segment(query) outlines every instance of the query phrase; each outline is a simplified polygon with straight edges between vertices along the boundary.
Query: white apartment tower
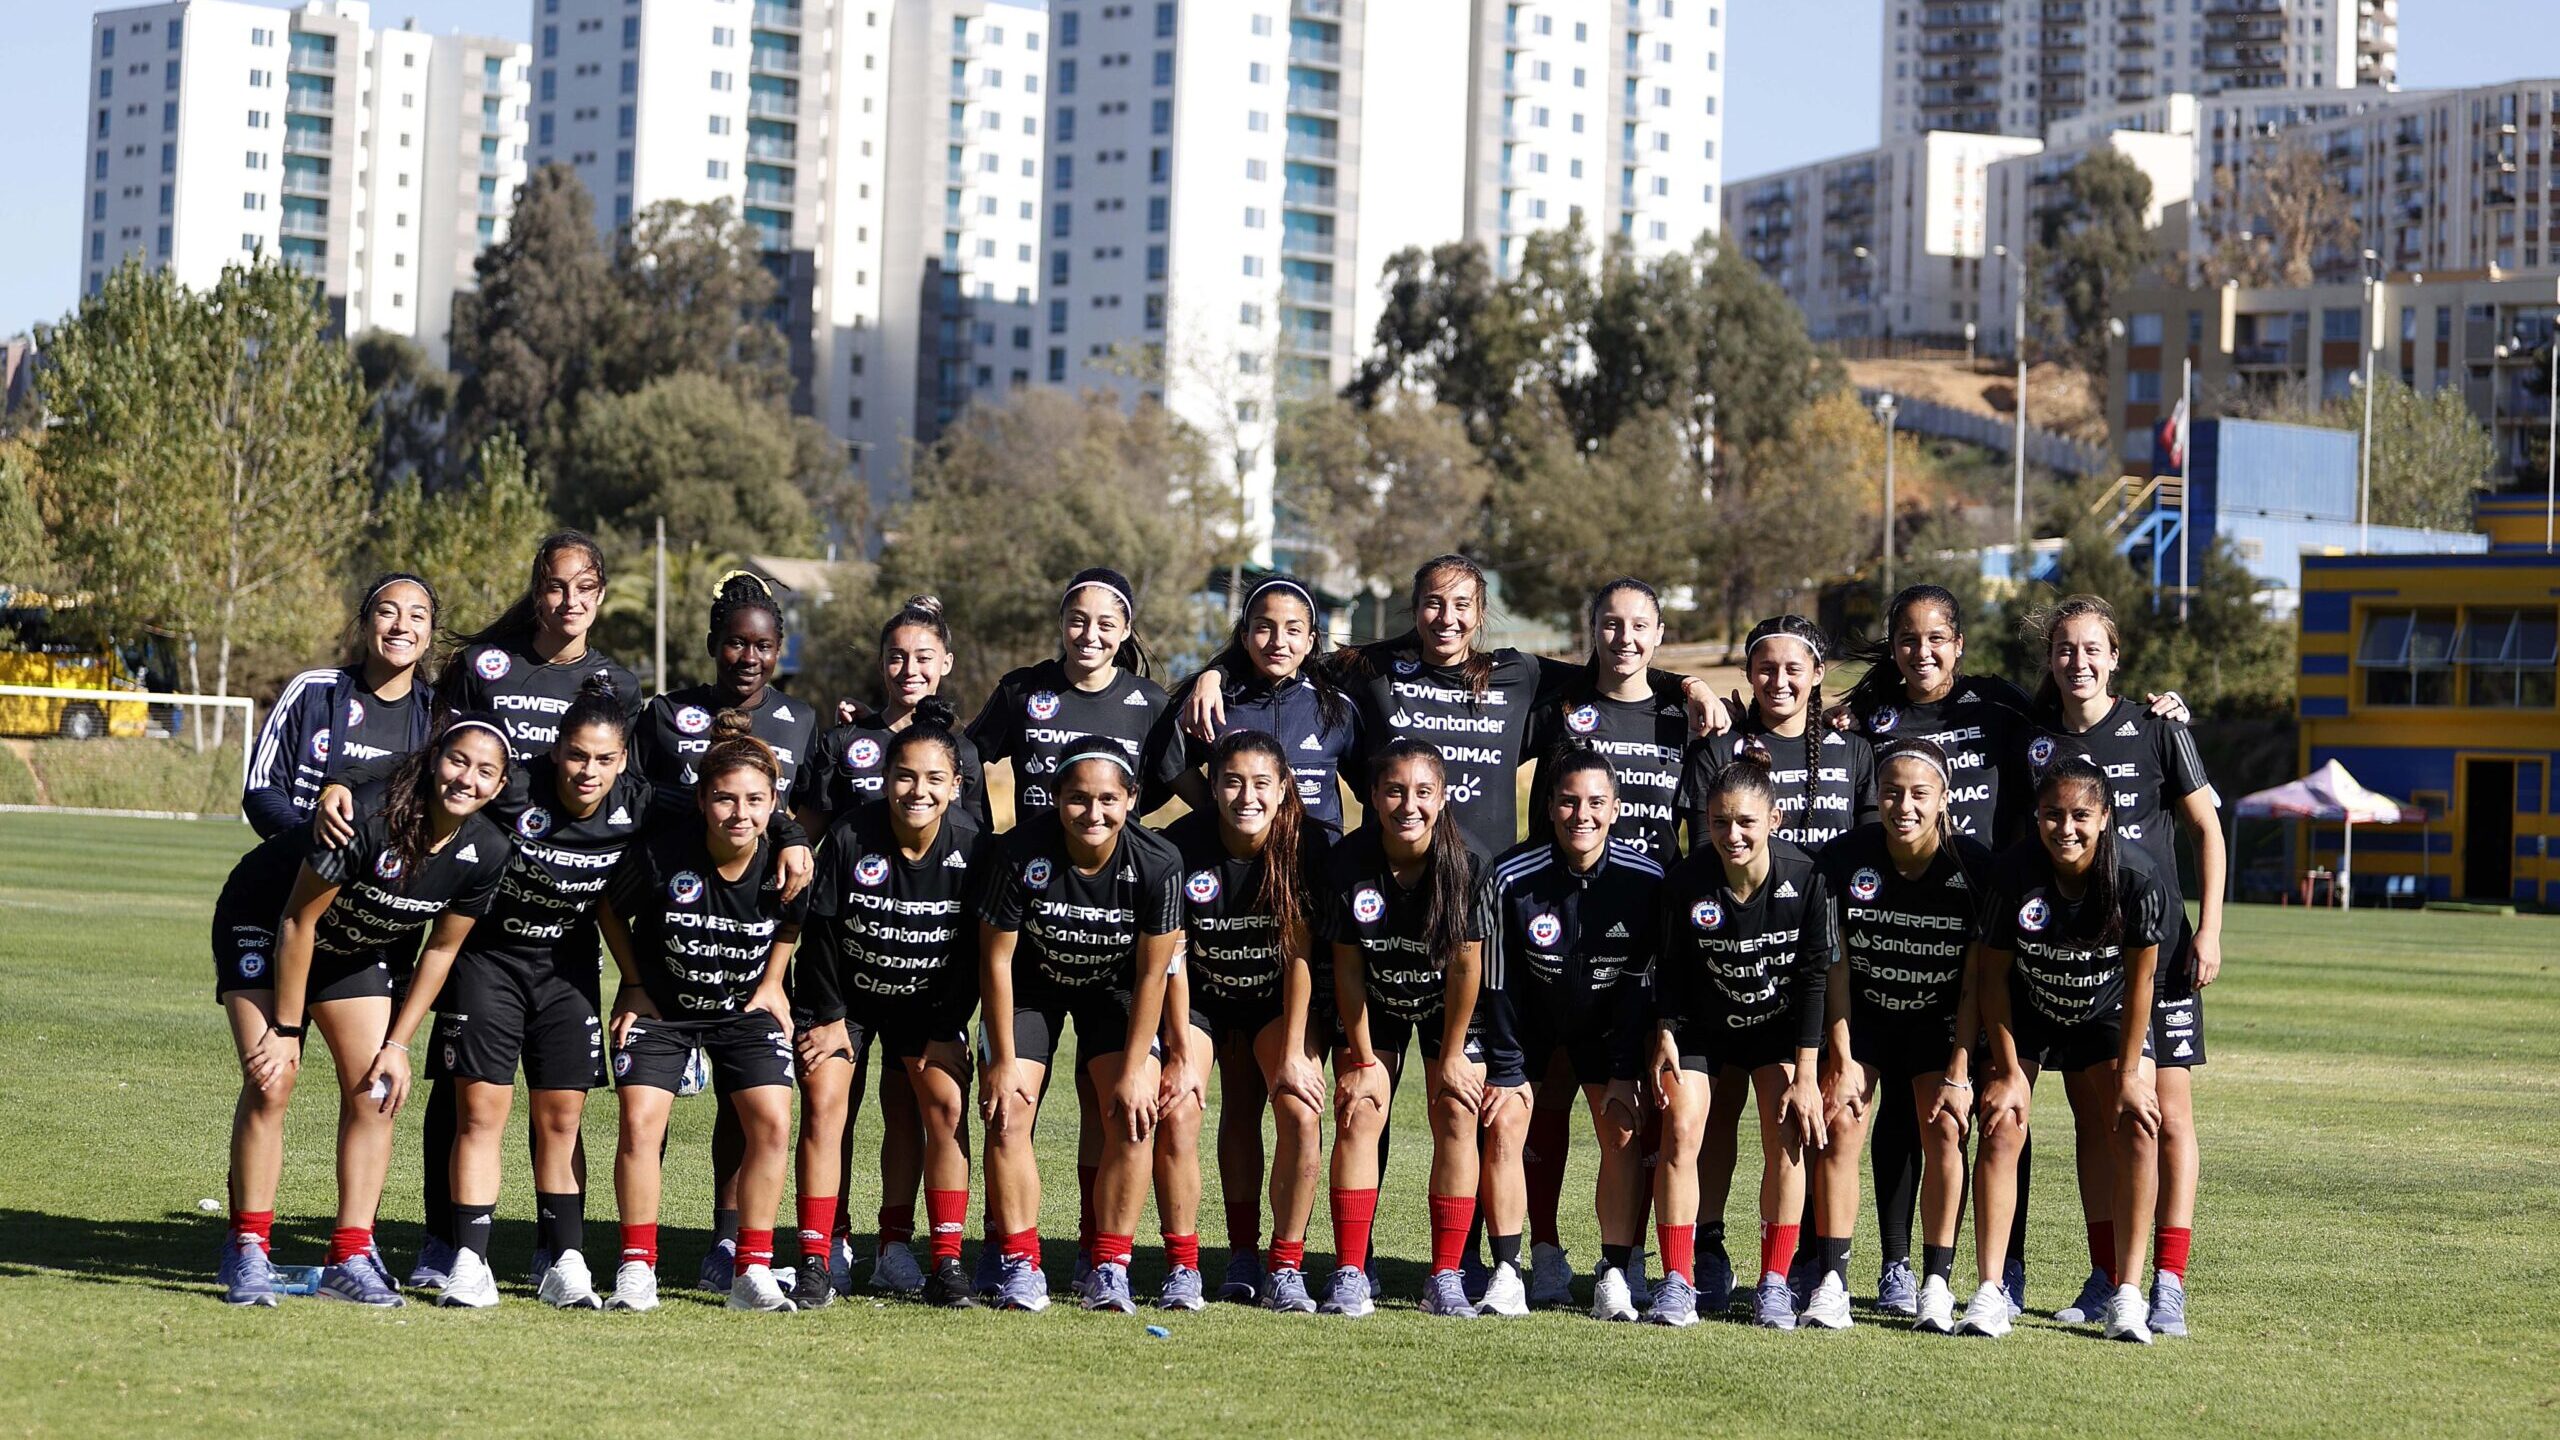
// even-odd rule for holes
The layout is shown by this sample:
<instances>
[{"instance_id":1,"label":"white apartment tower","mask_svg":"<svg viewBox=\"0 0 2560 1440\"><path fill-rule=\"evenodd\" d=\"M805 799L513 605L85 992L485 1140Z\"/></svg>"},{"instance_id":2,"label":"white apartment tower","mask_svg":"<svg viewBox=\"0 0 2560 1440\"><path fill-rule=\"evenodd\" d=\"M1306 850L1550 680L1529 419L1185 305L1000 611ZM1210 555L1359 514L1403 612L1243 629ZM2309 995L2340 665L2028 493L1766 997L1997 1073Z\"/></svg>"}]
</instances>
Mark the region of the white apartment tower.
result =
<instances>
[{"instance_id":1,"label":"white apartment tower","mask_svg":"<svg viewBox=\"0 0 2560 1440\"><path fill-rule=\"evenodd\" d=\"M2387 88L2397 85L2397 0L2062 0L1881 0L1885 40L1882 57L1883 138L1888 142L1937 129L2041 137L2051 125L2081 114L2183 93L2205 96L2249 90Z\"/></svg>"},{"instance_id":2,"label":"white apartment tower","mask_svg":"<svg viewBox=\"0 0 2560 1440\"><path fill-rule=\"evenodd\" d=\"M113 264L133 254L197 287L213 284L226 264L272 254L321 281L338 325L350 336L379 328L415 339L443 362L454 291L471 288L475 256L501 235L525 166L529 52L517 41L375 28L363 0L313 0L298 11L227 0L178 0L99 13L93 20L87 216L82 243L84 287L94 293Z\"/></svg>"}]
</instances>

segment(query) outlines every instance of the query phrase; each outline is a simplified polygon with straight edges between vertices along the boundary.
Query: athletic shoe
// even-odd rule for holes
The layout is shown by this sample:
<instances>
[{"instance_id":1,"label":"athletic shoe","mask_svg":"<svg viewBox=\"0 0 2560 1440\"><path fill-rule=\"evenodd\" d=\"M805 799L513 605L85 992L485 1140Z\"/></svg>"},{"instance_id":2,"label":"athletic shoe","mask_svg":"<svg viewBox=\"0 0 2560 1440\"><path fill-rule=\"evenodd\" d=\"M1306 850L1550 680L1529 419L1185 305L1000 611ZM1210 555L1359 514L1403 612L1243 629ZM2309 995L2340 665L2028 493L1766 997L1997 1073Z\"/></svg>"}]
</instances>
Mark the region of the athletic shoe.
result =
<instances>
[{"instance_id":1,"label":"athletic shoe","mask_svg":"<svg viewBox=\"0 0 2560 1440\"><path fill-rule=\"evenodd\" d=\"M1045 1273L1036 1259L1006 1256L1001 1259L1001 1277L995 1293L998 1309L1035 1313L1046 1309L1050 1302Z\"/></svg>"},{"instance_id":2,"label":"athletic shoe","mask_svg":"<svg viewBox=\"0 0 2560 1440\"><path fill-rule=\"evenodd\" d=\"M1232 1252L1217 1296L1219 1300L1251 1305L1262 1297L1267 1280L1266 1272L1258 1255L1249 1249Z\"/></svg>"},{"instance_id":3,"label":"athletic shoe","mask_svg":"<svg viewBox=\"0 0 2560 1440\"><path fill-rule=\"evenodd\" d=\"M2007 1292L2001 1284L1985 1282L1976 1291L1955 1329L1955 1334L1997 1338L2007 1335L2011 1329L2014 1310Z\"/></svg>"},{"instance_id":4,"label":"athletic shoe","mask_svg":"<svg viewBox=\"0 0 2560 1440\"><path fill-rule=\"evenodd\" d=\"M550 1252L538 1249L533 1252L527 1276L527 1283L538 1288L543 1278L556 1261L557 1257Z\"/></svg>"},{"instance_id":5,"label":"athletic shoe","mask_svg":"<svg viewBox=\"0 0 2560 1440\"><path fill-rule=\"evenodd\" d=\"M1341 1315L1354 1318L1369 1316L1375 1309L1370 1277L1361 1267L1345 1265L1337 1269L1331 1280L1328 1296L1320 1307L1320 1313Z\"/></svg>"},{"instance_id":6,"label":"athletic shoe","mask_svg":"<svg viewBox=\"0 0 2560 1440\"><path fill-rule=\"evenodd\" d=\"M603 1303L594 1290L592 1273L583 1256L575 1249L560 1253L545 1269L537 1288L538 1299L554 1308L596 1310Z\"/></svg>"},{"instance_id":7,"label":"athletic shoe","mask_svg":"<svg viewBox=\"0 0 2560 1440\"><path fill-rule=\"evenodd\" d=\"M710 1064L704 1050L696 1046L689 1054L679 1078L676 1093L679 1099L699 1094L709 1087L712 1078Z\"/></svg>"},{"instance_id":8,"label":"athletic shoe","mask_svg":"<svg viewBox=\"0 0 2560 1440\"><path fill-rule=\"evenodd\" d=\"M1268 1274L1266 1304L1274 1313L1297 1314L1316 1313L1317 1305L1309 1293L1302 1273L1297 1267L1283 1267Z\"/></svg>"},{"instance_id":9,"label":"athletic shoe","mask_svg":"<svg viewBox=\"0 0 2560 1440\"><path fill-rule=\"evenodd\" d=\"M1853 1325L1850 1300L1845 1283L1837 1271L1824 1272L1801 1313L1806 1323L1828 1330L1845 1330Z\"/></svg>"},{"instance_id":10,"label":"athletic shoe","mask_svg":"<svg viewBox=\"0 0 2560 1440\"><path fill-rule=\"evenodd\" d=\"M439 1307L484 1309L494 1307L501 1301L494 1275L485 1258L465 1248L458 1255L445 1285L441 1287L435 1301Z\"/></svg>"},{"instance_id":11,"label":"athletic shoe","mask_svg":"<svg viewBox=\"0 0 2560 1440\"><path fill-rule=\"evenodd\" d=\"M2021 1314L2025 1313L2026 1273L2024 1262L2017 1260L2004 1261L2002 1276L2002 1288L2014 1313Z\"/></svg>"},{"instance_id":12,"label":"athletic shoe","mask_svg":"<svg viewBox=\"0 0 2560 1440\"><path fill-rule=\"evenodd\" d=\"M1633 1303L1625 1275L1618 1268L1604 1264L1595 1274L1593 1284L1593 1300L1589 1312L1592 1319L1603 1321L1630 1322L1639 1318L1640 1312Z\"/></svg>"},{"instance_id":13,"label":"athletic shoe","mask_svg":"<svg viewBox=\"0 0 2560 1440\"><path fill-rule=\"evenodd\" d=\"M1814 1267L1814 1263L1807 1255L1800 1253L1798 1258L1791 1262L1785 1278L1794 1312L1801 1314L1809 1301L1811 1295L1822 1276Z\"/></svg>"},{"instance_id":14,"label":"athletic shoe","mask_svg":"<svg viewBox=\"0 0 2560 1440\"><path fill-rule=\"evenodd\" d=\"M457 1247L442 1237L430 1234L423 1241L418 1259L407 1277L407 1285L412 1288L426 1289L439 1288L447 1282L458 1252Z\"/></svg>"},{"instance_id":15,"label":"athletic shoe","mask_svg":"<svg viewBox=\"0 0 2560 1440\"><path fill-rule=\"evenodd\" d=\"M1916 1300L1915 1329L1926 1333L1949 1334L1953 1327L1953 1299L1951 1290L1945 1279L1932 1275L1922 1286Z\"/></svg>"},{"instance_id":16,"label":"athletic shoe","mask_svg":"<svg viewBox=\"0 0 2560 1440\"><path fill-rule=\"evenodd\" d=\"M1627 1282L1629 1303L1641 1313L1651 1306L1651 1287L1647 1275L1647 1252L1639 1247L1633 1253L1624 1273Z\"/></svg>"},{"instance_id":17,"label":"athletic shoe","mask_svg":"<svg viewBox=\"0 0 2560 1440\"><path fill-rule=\"evenodd\" d=\"M1572 1289L1573 1273L1567 1251L1561 1245L1533 1244L1527 1291L1528 1304L1537 1307L1570 1307L1573 1302Z\"/></svg>"},{"instance_id":18,"label":"athletic shoe","mask_svg":"<svg viewBox=\"0 0 2560 1440\"><path fill-rule=\"evenodd\" d=\"M1004 1277L1003 1257L999 1245L991 1239L981 1241L971 1285L972 1293L983 1299L994 1299L999 1295Z\"/></svg>"},{"instance_id":19,"label":"athletic shoe","mask_svg":"<svg viewBox=\"0 0 2560 1440\"><path fill-rule=\"evenodd\" d=\"M706 1292L724 1295L731 1293L735 1278L736 1243L734 1239L724 1239L716 1241L701 1261L698 1276L698 1288Z\"/></svg>"},{"instance_id":20,"label":"athletic shoe","mask_svg":"<svg viewBox=\"0 0 2560 1440\"><path fill-rule=\"evenodd\" d=\"M1198 1268L1176 1264L1169 1267L1162 1282L1157 1305L1159 1309L1195 1312L1205 1308L1204 1279Z\"/></svg>"},{"instance_id":21,"label":"athletic shoe","mask_svg":"<svg viewBox=\"0 0 2560 1440\"><path fill-rule=\"evenodd\" d=\"M1918 1308L1918 1285L1907 1260L1895 1260L1888 1264L1880 1275L1875 1303L1877 1310L1884 1314L1905 1317L1915 1316Z\"/></svg>"},{"instance_id":22,"label":"athletic shoe","mask_svg":"<svg viewBox=\"0 0 2560 1440\"><path fill-rule=\"evenodd\" d=\"M642 1313L655 1310L660 1304L657 1272L654 1266L639 1260L626 1260L619 1265L613 1291L605 1304L606 1310Z\"/></svg>"},{"instance_id":23,"label":"athletic shoe","mask_svg":"<svg viewBox=\"0 0 2560 1440\"><path fill-rule=\"evenodd\" d=\"M837 1296L828 1267L804 1257L803 1263L795 1270L790 1296L795 1307L800 1310L822 1309L833 1303Z\"/></svg>"},{"instance_id":24,"label":"athletic shoe","mask_svg":"<svg viewBox=\"0 0 2560 1440\"><path fill-rule=\"evenodd\" d=\"M839 1235L834 1237L830 1246L827 1268L831 1284L838 1295L847 1297L853 1293L852 1268L856 1258L849 1237Z\"/></svg>"},{"instance_id":25,"label":"athletic shoe","mask_svg":"<svg viewBox=\"0 0 2560 1440\"><path fill-rule=\"evenodd\" d=\"M1457 1270L1433 1271L1427 1279L1420 1306L1422 1313L1457 1318L1476 1318L1475 1304L1468 1299L1462 1272Z\"/></svg>"},{"instance_id":26,"label":"athletic shoe","mask_svg":"<svg viewBox=\"0 0 2560 1440\"><path fill-rule=\"evenodd\" d=\"M920 1293L920 1298L927 1304L950 1309L976 1308L978 1302L972 1291L970 1277L957 1258L953 1257L939 1261Z\"/></svg>"},{"instance_id":27,"label":"athletic shoe","mask_svg":"<svg viewBox=\"0 0 2560 1440\"><path fill-rule=\"evenodd\" d=\"M1699 1256L1697 1268L1699 1282L1694 1291L1696 1307L1705 1314L1719 1316L1728 1313L1732 1307L1736 1288L1735 1276L1730 1259L1719 1246Z\"/></svg>"},{"instance_id":28,"label":"athletic shoe","mask_svg":"<svg viewBox=\"0 0 2560 1440\"><path fill-rule=\"evenodd\" d=\"M1646 1323L1682 1328L1694 1326L1700 1317L1697 1293L1687 1281L1675 1273L1665 1275L1653 1288L1652 1303L1644 1312L1642 1318Z\"/></svg>"},{"instance_id":29,"label":"athletic shoe","mask_svg":"<svg viewBox=\"0 0 2560 1440\"><path fill-rule=\"evenodd\" d=\"M1071 1281L1071 1291L1080 1290L1094 1268L1090 1252L1080 1245L1076 1252Z\"/></svg>"},{"instance_id":30,"label":"athletic shoe","mask_svg":"<svg viewBox=\"0 0 2560 1440\"><path fill-rule=\"evenodd\" d=\"M798 1308L769 1265L751 1264L737 1269L726 1303L728 1309L772 1313L792 1313Z\"/></svg>"},{"instance_id":31,"label":"athletic shoe","mask_svg":"<svg viewBox=\"0 0 2560 1440\"><path fill-rule=\"evenodd\" d=\"M1478 1314L1510 1318L1526 1316L1530 1310L1528 1292L1516 1266L1508 1262L1499 1262L1495 1267L1483 1296L1477 1306Z\"/></svg>"},{"instance_id":32,"label":"athletic shoe","mask_svg":"<svg viewBox=\"0 0 2560 1440\"><path fill-rule=\"evenodd\" d=\"M382 1308L398 1308L405 1303L397 1288L393 1286L378 1256L368 1252L324 1268L317 1293L321 1298Z\"/></svg>"},{"instance_id":33,"label":"athletic shoe","mask_svg":"<svg viewBox=\"0 0 2560 1440\"><path fill-rule=\"evenodd\" d=\"M1471 1304L1481 1302L1492 1280L1493 1269L1471 1256L1463 1260L1458 1272L1463 1292Z\"/></svg>"},{"instance_id":34,"label":"athletic shoe","mask_svg":"<svg viewBox=\"0 0 2560 1440\"><path fill-rule=\"evenodd\" d=\"M1796 1311L1792 1292L1785 1277L1772 1272L1764 1275L1755 1293L1752 1324L1759 1327L1788 1330L1796 1328Z\"/></svg>"},{"instance_id":35,"label":"athletic shoe","mask_svg":"<svg viewBox=\"0 0 2560 1440\"><path fill-rule=\"evenodd\" d=\"M219 1258L217 1283L222 1286L224 1303L235 1305L274 1307L278 1304L274 1269L266 1249L255 1236L244 1232L235 1232L226 1239Z\"/></svg>"},{"instance_id":36,"label":"athletic shoe","mask_svg":"<svg viewBox=\"0 0 2560 1440\"><path fill-rule=\"evenodd\" d=\"M2157 1335L2181 1338L2188 1336L2186 1320L2186 1296L2181 1278L2173 1273L2161 1272L2156 1275L2151 1295L2148 1328Z\"/></svg>"},{"instance_id":37,"label":"athletic shoe","mask_svg":"<svg viewBox=\"0 0 2560 1440\"><path fill-rule=\"evenodd\" d=\"M924 1276L914 1256L910 1245L904 1242L882 1243L874 1258L868 1285L872 1290L907 1295L915 1294L924 1284Z\"/></svg>"},{"instance_id":38,"label":"athletic shoe","mask_svg":"<svg viewBox=\"0 0 2560 1440\"><path fill-rule=\"evenodd\" d=\"M1079 1305L1086 1311L1107 1311L1124 1314L1135 1314L1136 1308L1125 1264L1113 1262L1093 1266L1077 1289Z\"/></svg>"},{"instance_id":39,"label":"athletic shoe","mask_svg":"<svg viewBox=\"0 0 2560 1440\"><path fill-rule=\"evenodd\" d=\"M2054 1312L2052 1318L2061 1323L2070 1325L2099 1324L2104 1320L2115 1290L2103 1273L2093 1270L2085 1280L2077 1298L2070 1304Z\"/></svg>"},{"instance_id":40,"label":"athletic shoe","mask_svg":"<svg viewBox=\"0 0 2560 1440\"><path fill-rule=\"evenodd\" d=\"M2117 1288L2107 1306L2103 1332L2104 1338L2148 1345L2154 1341L2148 1322L2149 1307L2139 1286L2129 1284Z\"/></svg>"}]
</instances>

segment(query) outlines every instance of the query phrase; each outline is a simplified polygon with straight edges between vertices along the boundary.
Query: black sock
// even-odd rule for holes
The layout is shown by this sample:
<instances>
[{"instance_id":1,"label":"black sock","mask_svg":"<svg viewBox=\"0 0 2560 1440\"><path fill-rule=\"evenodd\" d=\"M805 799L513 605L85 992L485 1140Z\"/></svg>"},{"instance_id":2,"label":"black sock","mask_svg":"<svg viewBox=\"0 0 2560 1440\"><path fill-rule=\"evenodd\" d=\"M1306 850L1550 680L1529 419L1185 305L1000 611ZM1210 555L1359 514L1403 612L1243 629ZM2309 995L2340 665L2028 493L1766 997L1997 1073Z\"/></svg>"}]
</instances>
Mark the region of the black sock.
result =
<instances>
[{"instance_id":1,"label":"black sock","mask_svg":"<svg viewBox=\"0 0 2560 1440\"><path fill-rule=\"evenodd\" d=\"M456 1082L438 1079L429 1083L421 1139L423 1166L424 1224L427 1235L452 1243L456 1241L455 1216L450 1187L452 1156L458 1125Z\"/></svg>"},{"instance_id":2,"label":"black sock","mask_svg":"<svg viewBox=\"0 0 2560 1440\"><path fill-rule=\"evenodd\" d=\"M1635 1246L1629 1245L1613 1245L1603 1244L1602 1249L1603 1266L1625 1272L1632 1267Z\"/></svg>"},{"instance_id":3,"label":"black sock","mask_svg":"<svg viewBox=\"0 0 2560 1440\"><path fill-rule=\"evenodd\" d=\"M2006 1253L2007 1262L2023 1267L2025 1262L2029 1195L2031 1188L2032 1134L2022 1140L2016 1171L2015 1204Z\"/></svg>"},{"instance_id":4,"label":"black sock","mask_svg":"<svg viewBox=\"0 0 2560 1440\"><path fill-rule=\"evenodd\" d=\"M1482 1205L1478 1205L1471 1221L1466 1240L1465 1258L1479 1267L1483 1264L1483 1242L1486 1231Z\"/></svg>"},{"instance_id":5,"label":"black sock","mask_svg":"<svg viewBox=\"0 0 2560 1440\"><path fill-rule=\"evenodd\" d=\"M1945 1281L1950 1280L1955 1253L1955 1246L1923 1245L1924 1274Z\"/></svg>"},{"instance_id":6,"label":"black sock","mask_svg":"<svg viewBox=\"0 0 2560 1440\"><path fill-rule=\"evenodd\" d=\"M1916 1116L1908 1085L1885 1085L1868 1144L1877 1199L1880 1253L1886 1266L1908 1263L1920 1175L1921 1148Z\"/></svg>"},{"instance_id":7,"label":"black sock","mask_svg":"<svg viewBox=\"0 0 2560 1440\"><path fill-rule=\"evenodd\" d=\"M1851 1246L1850 1238L1843 1237L1817 1237L1815 1250L1820 1271L1817 1277L1817 1284L1821 1274L1838 1274L1845 1284L1847 1276L1847 1261Z\"/></svg>"},{"instance_id":8,"label":"black sock","mask_svg":"<svg viewBox=\"0 0 2560 1440\"><path fill-rule=\"evenodd\" d=\"M1490 1246L1493 1260L1496 1265L1509 1264L1517 1268L1520 1259L1522 1236L1517 1232L1507 1235L1490 1235Z\"/></svg>"},{"instance_id":9,"label":"black sock","mask_svg":"<svg viewBox=\"0 0 2560 1440\"><path fill-rule=\"evenodd\" d=\"M1702 1253L1710 1253L1720 1256L1726 1255L1726 1223L1718 1220L1711 1222L1700 1222L1696 1227L1694 1240L1696 1249Z\"/></svg>"},{"instance_id":10,"label":"black sock","mask_svg":"<svg viewBox=\"0 0 2560 1440\"><path fill-rule=\"evenodd\" d=\"M478 1256L485 1262L488 1258L494 1221L494 1205L455 1204L453 1208L455 1223L455 1241L459 1247Z\"/></svg>"},{"instance_id":11,"label":"black sock","mask_svg":"<svg viewBox=\"0 0 2560 1440\"><path fill-rule=\"evenodd\" d=\"M560 1193L537 1192L537 1249L556 1257L568 1251L583 1251L583 1210L585 1197L582 1191Z\"/></svg>"},{"instance_id":12,"label":"black sock","mask_svg":"<svg viewBox=\"0 0 2560 1440\"><path fill-rule=\"evenodd\" d=\"M739 1227L739 1210L732 1208L716 1208L713 1238L715 1245L723 1241L734 1243L738 1237Z\"/></svg>"}]
</instances>

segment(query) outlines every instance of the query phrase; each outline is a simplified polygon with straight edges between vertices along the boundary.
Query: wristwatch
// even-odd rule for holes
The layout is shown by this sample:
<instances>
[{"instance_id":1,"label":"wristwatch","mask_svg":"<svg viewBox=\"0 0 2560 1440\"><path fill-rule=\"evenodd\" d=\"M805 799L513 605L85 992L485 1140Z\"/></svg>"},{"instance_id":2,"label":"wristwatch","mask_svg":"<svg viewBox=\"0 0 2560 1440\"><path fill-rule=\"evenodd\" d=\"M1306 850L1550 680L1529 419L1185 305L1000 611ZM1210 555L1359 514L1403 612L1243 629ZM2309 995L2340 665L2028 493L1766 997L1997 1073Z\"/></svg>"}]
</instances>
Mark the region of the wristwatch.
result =
<instances>
[{"instance_id":1,"label":"wristwatch","mask_svg":"<svg viewBox=\"0 0 2560 1440\"><path fill-rule=\"evenodd\" d=\"M300 1024L289 1026L280 1023L270 1022L270 1031L277 1036L299 1040L305 1037L306 1025Z\"/></svg>"}]
</instances>

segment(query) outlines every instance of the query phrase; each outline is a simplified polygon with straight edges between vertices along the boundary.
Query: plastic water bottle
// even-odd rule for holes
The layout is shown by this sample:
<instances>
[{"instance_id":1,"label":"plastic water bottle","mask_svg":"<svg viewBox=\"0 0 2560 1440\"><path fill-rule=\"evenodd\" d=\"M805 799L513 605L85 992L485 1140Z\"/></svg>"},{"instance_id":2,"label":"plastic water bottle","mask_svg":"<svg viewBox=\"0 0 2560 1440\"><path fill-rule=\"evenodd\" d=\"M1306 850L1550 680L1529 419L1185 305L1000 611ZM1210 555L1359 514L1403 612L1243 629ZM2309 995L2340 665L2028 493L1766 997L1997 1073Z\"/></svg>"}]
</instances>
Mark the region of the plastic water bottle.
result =
<instances>
[{"instance_id":1,"label":"plastic water bottle","mask_svg":"<svg viewBox=\"0 0 2560 1440\"><path fill-rule=\"evenodd\" d=\"M276 1266L273 1271L273 1288L279 1293L305 1296L315 1294L320 1286L322 1268L314 1266Z\"/></svg>"}]
</instances>

